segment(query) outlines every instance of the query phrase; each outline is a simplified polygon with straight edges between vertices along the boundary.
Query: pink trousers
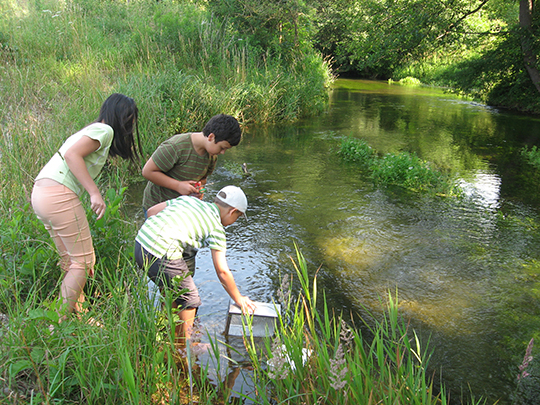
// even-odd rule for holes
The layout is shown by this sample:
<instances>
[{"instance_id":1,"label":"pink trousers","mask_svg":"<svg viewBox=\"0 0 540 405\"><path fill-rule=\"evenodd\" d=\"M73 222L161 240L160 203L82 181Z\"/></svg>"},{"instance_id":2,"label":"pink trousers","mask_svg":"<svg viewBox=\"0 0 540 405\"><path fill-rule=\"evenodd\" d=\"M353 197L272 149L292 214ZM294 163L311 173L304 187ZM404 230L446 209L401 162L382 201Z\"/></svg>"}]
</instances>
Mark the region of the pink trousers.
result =
<instances>
[{"instance_id":1,"label":"pink trousers","mask_svg":"<svg viewBox=\"0 0 540 405\"><path fill-rule=\"evenodd\" d=\"M72 269L85 269L88 276L93 276L95 261L95 255L90 230L85 211L78 196L68 188L59 184L43 186L34 185L31 200L34 211L52 237L61 257L60 266L66 272Z\"/></svg>"}]
</instances>

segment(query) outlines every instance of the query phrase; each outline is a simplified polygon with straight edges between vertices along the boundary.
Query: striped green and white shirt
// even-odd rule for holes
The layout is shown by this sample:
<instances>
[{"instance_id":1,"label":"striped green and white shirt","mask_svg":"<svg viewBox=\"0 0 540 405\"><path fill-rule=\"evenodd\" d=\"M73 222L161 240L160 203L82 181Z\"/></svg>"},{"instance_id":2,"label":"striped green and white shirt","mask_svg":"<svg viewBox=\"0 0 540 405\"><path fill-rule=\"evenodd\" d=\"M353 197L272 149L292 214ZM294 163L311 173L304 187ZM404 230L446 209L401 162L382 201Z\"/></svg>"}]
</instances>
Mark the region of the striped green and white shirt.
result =
<instances>
[{"instance_id":1,"label":"striped green and white shirt","mask_svg":"<svg viewBox=\"0 0 540 405\"><path fill-rule=\"evenodd\" d=\"M136 239L147 251L157 258L162 258L166 255L168 259L174 260L182 258L182 254L186 246L191 246L195 248L209 247L210 249L224 251L226 250L226 239L224 227L221 223L219 209L215 203L204 202L194 197L182 196L176 199L167 201L167 207L155 215L148 218L138 232Z\"/></svg>"},{"instance_id":2,"label":"striped green and white shirt","mask_svg":"<svg viewBox=\"0 0 540 405\"><path fill-rule=\"evenodd\" d=\"M191 139L191 133L175 135L162 143L152 155L152 160L161 171L174 179L181 181L198 181L209 176L214 170L217 160L217 156L210 156L207 152L203 156L197 155ZM143 198L143 208L147 209L156 204L172 199L177 198L179 195L176 191L163 187L157 185L149 181L144 191Z\"/></svg>"}]
</instances>

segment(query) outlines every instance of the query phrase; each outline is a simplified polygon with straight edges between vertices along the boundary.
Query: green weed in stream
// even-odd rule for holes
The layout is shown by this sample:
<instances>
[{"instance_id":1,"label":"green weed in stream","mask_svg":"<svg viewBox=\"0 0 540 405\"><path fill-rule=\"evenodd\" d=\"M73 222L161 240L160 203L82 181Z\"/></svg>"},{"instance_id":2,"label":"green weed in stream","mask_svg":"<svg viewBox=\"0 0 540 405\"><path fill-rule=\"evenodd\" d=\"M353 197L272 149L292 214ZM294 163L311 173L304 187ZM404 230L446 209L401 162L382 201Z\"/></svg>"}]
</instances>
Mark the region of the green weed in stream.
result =
<instances>
[{"instance_id":1,"label":"green weed in stream","mask_svg":"<svg viewBox=\"0 0 540 405\"><path fill-rule=\"evenodd\" d=\"M446 194L452 191L452 187L443 174L437 170L433 168L431 164L421 159L413 153L406 152L402 152L398 154L387 154L380 158L375 160L371 167L373 180L377 184L389 184L402 186L408 189L419 191L431 191L438 193Z\"/></svg>"},{"instance_id":2,"label":"green weed in stream","mask_svg":"<svg viewBox=\"0 0 540 405\"><path fill-rule=\"evenodd\" d=\"M540 169L540 150L535 146L530 147L532 148L525 147L521 149L520 153L525 162L537 170Z\"/></svg>"},{"instance_id":3,"label":"green weed in stream","mask_svg":"<svg viewBox=\"0 0 540 405\"><path fill-rule=\"evenodd\" d=\"M415 153L401 152L397 154L391 153L380 156L363 140L351 138L343 138L337 153L345 160L356 164L370 172L370 176L373 182L378 185L396 185L413 191L428 192L443 195L459 195L460 190L450 176L434 168L432 164L419 158Z\"/></svg>"},{"instance_id":4,"label":"green weed in stream","mask_svg":"<svg viewBox=\"0 0 540 405\"><path fill-rule=\"evenodd\" d=\"M345 160L350 162L354 162L362 166L369 167L371 166L374 158L376 157L375 152L364 140L360 140L348 137L350 138L342 138L340 146L338 150L338 155Z\"/></svg>"}]
</instances>

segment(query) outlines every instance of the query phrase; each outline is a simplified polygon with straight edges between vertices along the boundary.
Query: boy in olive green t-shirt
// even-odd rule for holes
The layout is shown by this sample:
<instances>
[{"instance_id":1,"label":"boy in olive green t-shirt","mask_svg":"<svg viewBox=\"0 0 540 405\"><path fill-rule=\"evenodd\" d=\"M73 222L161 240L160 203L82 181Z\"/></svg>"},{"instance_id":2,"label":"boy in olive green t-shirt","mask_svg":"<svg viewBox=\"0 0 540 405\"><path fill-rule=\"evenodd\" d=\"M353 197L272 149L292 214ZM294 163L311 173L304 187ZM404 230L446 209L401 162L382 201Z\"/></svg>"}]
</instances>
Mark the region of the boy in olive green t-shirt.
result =
<instances>
[{"instance_id":1,"label":"boy in olive green t-shirt","mask_svg":"<svg viewBox=\"0 0 540 405\"><path fill-rule=\"evenodd\" d=\"M195 185L198 181L204 185L208 176L212 173L215 168L218 156L239 143L241 139L241 131L238 121L230 115L220 114L211 118L201 132L197 132L175 135L161 144L146 163L142 171L144 177L149 180L144 192L143 201L143 208L146 212L151 206L177 197L181 195L195 195L201 197L199 190Z\"/></svg>"}]
</instances>

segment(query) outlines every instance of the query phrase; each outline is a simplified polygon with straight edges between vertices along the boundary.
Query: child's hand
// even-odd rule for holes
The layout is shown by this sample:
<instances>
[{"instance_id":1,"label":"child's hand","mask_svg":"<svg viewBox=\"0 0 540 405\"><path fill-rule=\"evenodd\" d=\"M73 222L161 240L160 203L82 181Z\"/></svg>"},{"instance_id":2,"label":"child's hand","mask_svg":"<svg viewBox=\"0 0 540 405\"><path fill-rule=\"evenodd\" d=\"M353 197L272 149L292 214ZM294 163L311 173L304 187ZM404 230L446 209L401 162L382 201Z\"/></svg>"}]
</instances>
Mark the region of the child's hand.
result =
<instances>
[{"instance_id":1,"label":"child's hand","mask_svg":"<svg viewBox=\"0 0 540 405\"><path fill-rule=\"evenodd\" d=\"M189 194L191 196L193 196L202 200L203 197L205 192L206 192L206 188L204 186L201 181L197 181L199 182L191 182L191 184L193 187L195 191Z\"/></svg>"},{"instance_id":2,"label":"child's hand","mask_svg":"<svg viewBox=\"0 0 540 405\"><path fill-rule=\"evenodd\" d=\"M100 193L98 191L97 193L90 195L90 200L92 212L93 210L97 216L97 220L98 220L103 217L104 214L106 209L106 205Z\"/></svg>"},{"instance_id":3,"label":"child's hand","mask_svg":"<svg viewBox=\"0 0 540 405\"><path fill-rule=\"evenodd\" d=\"M191 195L197 193L198 193L197 182L193 181L179 181L176 190L180 195Z\"/></svg>"},{"instance_id":4,"label":"child's hand","mask_svg":"<svg viewBox=\"0 0 540 405\"><path fill-rule=\"evenodd\" d=\"M249 297L242 296L241 297L236 303L241 309L243 314L253 314L256 308L256 307L255 303L248 298Z\"/></svg>"}]
</instances>

